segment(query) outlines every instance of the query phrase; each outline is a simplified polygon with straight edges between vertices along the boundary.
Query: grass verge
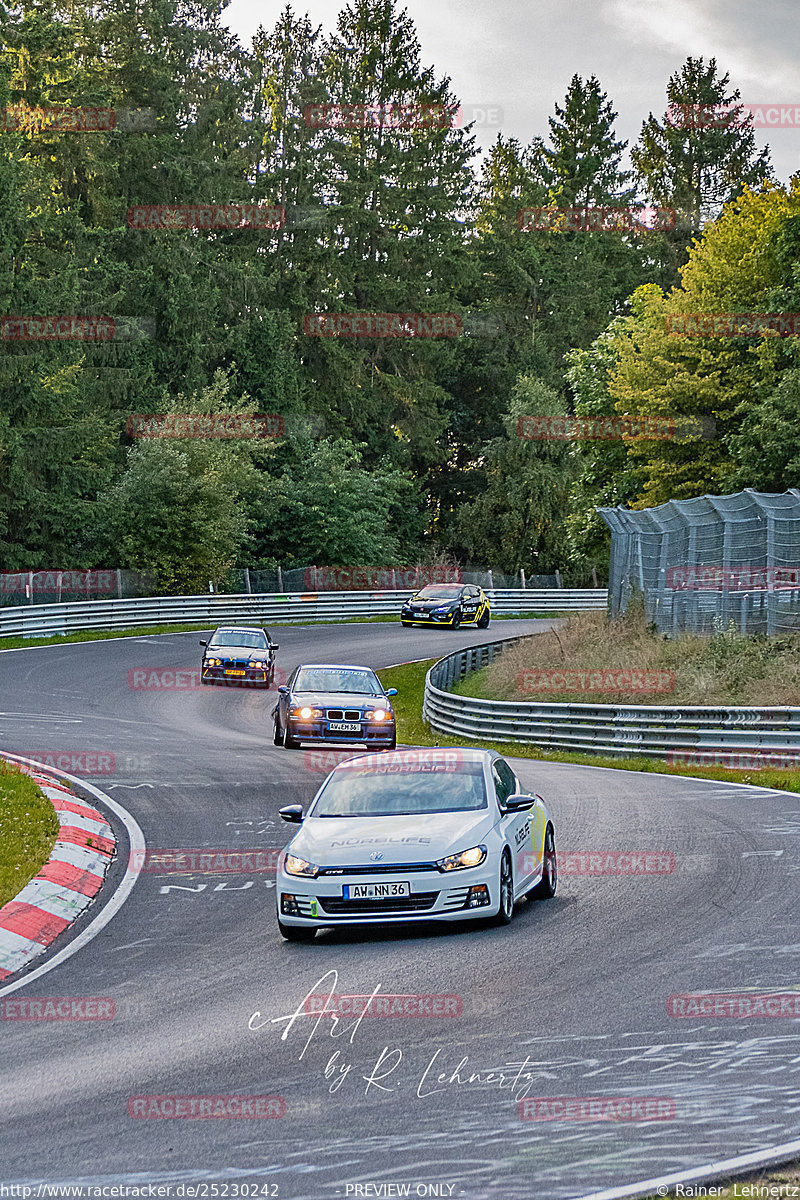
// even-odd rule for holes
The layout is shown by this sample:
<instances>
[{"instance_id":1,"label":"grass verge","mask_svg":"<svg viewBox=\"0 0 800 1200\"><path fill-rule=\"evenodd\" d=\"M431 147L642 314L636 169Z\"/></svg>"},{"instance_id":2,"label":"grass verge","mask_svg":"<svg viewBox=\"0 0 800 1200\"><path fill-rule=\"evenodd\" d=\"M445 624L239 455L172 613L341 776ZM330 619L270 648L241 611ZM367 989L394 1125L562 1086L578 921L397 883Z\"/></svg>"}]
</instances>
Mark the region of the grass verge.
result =
<instances>
[{"instance_id":1,"label":"grass verge","mask_svg":"<svg viewBox=\"0 0 800 1200\"><path fill-rule=\"evenodd\" d=\"M684 633L670 639L659 634L646 618L641 603L632 603L624 617L611 620L602 612L575 613L557 629L522 641L470 679L470 691L489 699L618 703L642 705L711 705L794 706L800 704L800 635L788 631L768 638L765 634L741 635L731 624L727 630L718 622L712 636Z\"/></svg>"},{"instance_id":2,"label":"grass verge","mask_svg":"<svg viewBox=\"0 0 800 1200\"><path fill-rule=\"evenodd\" d=\"M20 771L14 764L0 758L0 844L2 851L0 862L0 907L14 898L49 858L59 829L59 823L52 805L29 776Z\"/></svg>"},{"instance_id":3,"label":"grass verge","mask_svg":"<svg viewBox=\"0 0 800 1200\"><path fill-rule=\"evenodd\" d=\"M669 764L657 759L633 757L618 757L545 750L527 743L468 740L434 732L422 717L425 675L437 659L430 659L423 662L405 664L377 672L384 686L398 688L398 694L393 703L397 718L398 741L406 744L459 746L476 745L496 750L505 756L512 756L550 762L560 762L666 775L676 775L717 781L750 784L773 789L800 792L800 770L771 768L763 769L737 770L716 766L700 766L692 764Z\"/></svg>"}]
</instances>

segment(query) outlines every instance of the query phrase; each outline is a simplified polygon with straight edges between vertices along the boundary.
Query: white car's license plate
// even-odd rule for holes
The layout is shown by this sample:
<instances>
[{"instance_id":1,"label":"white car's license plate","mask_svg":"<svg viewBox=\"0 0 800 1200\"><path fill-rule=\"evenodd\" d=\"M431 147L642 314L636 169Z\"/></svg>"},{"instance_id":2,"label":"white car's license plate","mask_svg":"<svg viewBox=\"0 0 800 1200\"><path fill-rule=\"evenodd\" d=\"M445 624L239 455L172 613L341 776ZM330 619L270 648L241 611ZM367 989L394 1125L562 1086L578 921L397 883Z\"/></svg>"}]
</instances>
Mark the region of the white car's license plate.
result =
<instances>
[{"instance_id":1,"label":"white car's license plate","mask_svg":"<svg viewBox=\"0 0 800 1200\"><path fill-rule=\"evenodd\" d=\"M356 722L331 721L328 725L328 730L335 732L361 732L361 727L360 723Z\"/></svg>"},{"instance_id":2,"label":"white car's license plate","mask_svg":"<svg viewBox=\"0 0 800 1200\"><path fill-rule=\"evenodd\" d=\"M347 885L343 885L343 899L380 899L404 896L409 896L411 892L410 882L390 881L392 882Z\"/></svg>"}]
</instances>

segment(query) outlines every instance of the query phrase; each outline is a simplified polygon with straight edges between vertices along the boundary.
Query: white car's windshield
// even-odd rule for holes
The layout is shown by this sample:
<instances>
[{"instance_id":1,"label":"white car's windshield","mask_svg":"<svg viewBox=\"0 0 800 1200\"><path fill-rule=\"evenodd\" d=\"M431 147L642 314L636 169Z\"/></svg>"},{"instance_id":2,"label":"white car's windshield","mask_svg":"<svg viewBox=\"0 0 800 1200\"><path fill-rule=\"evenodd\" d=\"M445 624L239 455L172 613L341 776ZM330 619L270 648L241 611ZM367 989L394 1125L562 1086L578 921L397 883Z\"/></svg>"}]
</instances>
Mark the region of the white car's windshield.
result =
<instances>
[{"instance_id":1,"label":"white car's windshield","mask_svg":"<svg viewBox=\"0 0 800 1200\"><path fill-rule=\"evenodd\" d=\"M228 647L264 648L268 645L266 634L258 631L228 630L220 630L215 633L209 645L211 647L217 647L221 646Z\"/></svg>"},{"instance_id":2,"label":"white car's windshield","mask_svg":"<svg viewBox=\"0 0 800 1200\"><path fill-rule=\"evenodd\" d=\"M481 763L461 765L457 771L447 765L414 767L388 762L385 768L373 767L358 768L357 764L334 772L309 813L310 817L385 817L395 815L422 814L479 810L488 807Z\"/></svg>"},{"instance_id":3,"label":"white car's windshield","mask_svg":"<svg viewBox=\"0 0 800 1200\"><path fill-rule=\"evenodd\" d=\"M374 695L383 695L383 690L377 678L372 671L329 668L304 668L299 671L291 690L295 692L337 692Z\"/></svg>"}]
</instances>

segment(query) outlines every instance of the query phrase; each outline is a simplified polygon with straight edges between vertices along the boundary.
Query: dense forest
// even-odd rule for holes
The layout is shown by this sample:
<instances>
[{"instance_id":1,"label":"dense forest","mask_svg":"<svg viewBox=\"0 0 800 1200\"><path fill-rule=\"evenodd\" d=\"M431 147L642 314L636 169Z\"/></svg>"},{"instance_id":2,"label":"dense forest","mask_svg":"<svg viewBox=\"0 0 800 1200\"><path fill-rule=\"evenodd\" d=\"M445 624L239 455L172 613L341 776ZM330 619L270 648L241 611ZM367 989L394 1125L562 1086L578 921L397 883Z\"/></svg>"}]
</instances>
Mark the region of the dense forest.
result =
<instances>
[{"instance_id":1,"label":"dense forest","mask_svg":"<svg viewBox=\"0 0 800 1200\"><path fill-rule=\"evenodd\" d=\"M643 114L640 138L631 148L615 135L615 110L599 79L573 77L543 133L526 146L503 134L482 154L441 64L427 65L412 22L395 0L350 0L327 31L287 7L273 29L261 28L247 48L227 29L220 0L21 0L3 8L0 68L0 570L117 567L154 570L163 589L194 589L238 566L448 561L584 579L607 562L607 537L595 505L647 506L670 498L740 489L782 490L800 479L800 363L797 338L766 328L740 336L674 333L687 313L800 313L800 176L780 182L737 105L739 94L716 61L688 58L666 82L663 114ZM643 436L630 421L612 436L581 437L558 417L660 418L675 436ZM251 436L196 436L202 425L177 418L230 413ZM173 415L158 436L142 436L148 414ZM727 114L712 122L675 119L700 110ZM573 219L576 212L613 214L605 224ZM348 325L321 315L359 313Z\"/></svg>"}]
</instances>

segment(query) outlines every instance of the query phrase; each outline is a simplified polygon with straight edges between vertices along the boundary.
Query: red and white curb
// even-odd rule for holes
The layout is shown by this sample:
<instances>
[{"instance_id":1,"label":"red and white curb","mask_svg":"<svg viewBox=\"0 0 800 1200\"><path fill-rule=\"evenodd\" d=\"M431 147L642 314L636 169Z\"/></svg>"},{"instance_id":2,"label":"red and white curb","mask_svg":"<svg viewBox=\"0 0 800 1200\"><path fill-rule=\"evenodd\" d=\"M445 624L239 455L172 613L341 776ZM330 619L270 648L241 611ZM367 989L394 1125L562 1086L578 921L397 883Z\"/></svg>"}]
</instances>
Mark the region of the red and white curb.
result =
<instances>
[{"instance_id":1,"label":"red and white curb","mask_svg":"<svg viewBox=\"0 0 800 1200\"><path fill-rule=\"evenodd\" d=\"M55 779L33 767L17 763L21 770L30 776L53 805L60 825L60 830L49 860L15 898L0 908L0 981L19 971L40 954L88 907L101 887L108 868L116 852L116 838L106 819L98 810Z\"/></svg>"}]
</instances>

